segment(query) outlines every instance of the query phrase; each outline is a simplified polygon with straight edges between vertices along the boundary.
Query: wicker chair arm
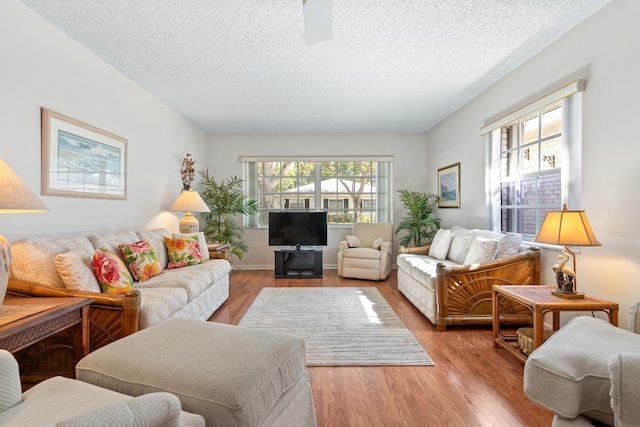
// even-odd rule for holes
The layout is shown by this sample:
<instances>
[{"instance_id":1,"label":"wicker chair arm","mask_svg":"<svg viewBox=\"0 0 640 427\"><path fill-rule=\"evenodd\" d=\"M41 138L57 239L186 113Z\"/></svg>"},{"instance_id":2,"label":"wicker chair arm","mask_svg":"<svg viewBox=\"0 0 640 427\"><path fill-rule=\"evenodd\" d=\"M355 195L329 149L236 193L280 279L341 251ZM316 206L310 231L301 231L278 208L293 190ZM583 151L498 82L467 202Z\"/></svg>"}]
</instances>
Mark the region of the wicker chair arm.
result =
<instances>
[{"instance_id":1,"label":"wicker chair arm","mask_svg":"<svg viewBox=\"0 0 640 427\"><path fill-rule=\"evenodd\" d=\"M8 282L8 293L15 295L33 297L71 297L92 298L95 302L91 305L96 305L120 308L128 310L140 308L140 295L138 290L132 290L124 294L107 294L91 292L54 287L44 285L13 278Z\"/></svg>"},{"instance_id":2,"label":"wicker chair arm","mask_svg":"<svg viewBox=\"0 0 640 427\"><path fill-rule=\"evenodd\" d=\"M402 245L401 244L398 248L398 253L401 254L409 253L422 254L428 254L430 247L430 245L418 247L406 247Z\"/></svg>"}]
</instances>

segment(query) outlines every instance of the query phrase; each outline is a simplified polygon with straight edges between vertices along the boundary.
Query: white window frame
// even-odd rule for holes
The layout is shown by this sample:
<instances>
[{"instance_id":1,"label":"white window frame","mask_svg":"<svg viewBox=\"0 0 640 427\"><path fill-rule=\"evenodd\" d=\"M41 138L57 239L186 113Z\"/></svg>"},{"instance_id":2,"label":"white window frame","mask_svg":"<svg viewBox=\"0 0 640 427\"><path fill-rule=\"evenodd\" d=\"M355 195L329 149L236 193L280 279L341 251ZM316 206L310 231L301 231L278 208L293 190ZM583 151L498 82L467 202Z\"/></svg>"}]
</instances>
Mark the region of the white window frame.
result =
<instances>
[{"instance_id":1,"label":"white window frame","mask_svg":"<svg viewBox=\"0 0 640 427\"><path fill-rule=\"evenodd\" d=\"M301 157L275 156L254 157L244 156L239 159L243 163L244 177L244 192L249 198L258 200L258 188L257 162L287 162L291 161L302 162L376 162L376 190L375 194L376 206L375 213L377 222L392 222L392 211L393 191L392 187L393 165L394 156L346 156L332 157L305 156ZM321 178L319 169L316 169L316 187L315 196L310 194L311 199L315 197L316 211L323 211L322 194L320 190L320 184ZM244 216L244 227L258 227L258 214L251 216ZM344 224L330 224L330 228L351 227L352 224L342 223Z\"/></svg>"},{"instance_id":2,"label":"white window frame","mask_svg":"<svg viewBox=\"0 0 640 427\"><path fill-rule=\"evenodd\" d=\"M579 209L581 192L582 126L582 93L585 89L586 84L585 80L577 80L512 112L503 117L488 124L481 128L481 134L485 136L486 146L486 189L488 228L494 231L501 232L501 129L514 123L520 119L559 101L562 101L563 112L562 125L561 196L561 203L567 205L571 209ZM533 240L535 236L522 236L527 240Z\"/></svg>"}]
</instances>

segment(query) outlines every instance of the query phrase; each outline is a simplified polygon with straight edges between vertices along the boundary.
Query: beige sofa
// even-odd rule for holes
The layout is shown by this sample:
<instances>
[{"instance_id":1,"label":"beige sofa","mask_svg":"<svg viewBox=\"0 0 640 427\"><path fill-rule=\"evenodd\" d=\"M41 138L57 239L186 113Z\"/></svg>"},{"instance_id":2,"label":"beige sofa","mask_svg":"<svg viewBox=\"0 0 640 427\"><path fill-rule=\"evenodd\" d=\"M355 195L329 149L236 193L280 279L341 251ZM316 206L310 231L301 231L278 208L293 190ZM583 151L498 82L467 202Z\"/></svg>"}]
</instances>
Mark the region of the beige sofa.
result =
<instances>
[{"instance_id":1,"label":"beige sofa","mask_svg":"<svg viewBox=\"0 0 640 427\"><path fill-rule=\"evenodd\" d=\"M17 296L57 297L64 296L93 298L94 302L89 309L90 326L89 337L91 351L137 331L173 318L185 318L206 320L228 299L231 265L227 259L210 259L204 236L200 232L200 246L206 248L201 251L207 262L174 269L167 269L168 255L163 238L173 236L168 230L160 228L152 230L129 231L74 237L50 237L21 239L12 243L11 279L8 292ZM132 291L125 294L106 294L101 292L91 268L91 260L96 249L107 248L121 256L119 244L130 244L141 240L148 241L166 271L143 282L134 282ZM62 267L56 264L56 257L72 254L79 260L75 265ZM51 343L52 347L45 351L39 351L32 357L47 357L50 361L53 353L57 353L61 344ZM21 366L35 365L28 351L20 357L28 357L28 361L19 358ZM59 372L73 372L73 366L67 359L67 366Z\"/></svg>"},{"instance_id":2,"label":"beige sofa","mask_svg":"<svg viewBox=\"0 0 640 427\"><path fill-rule=\"evenodd\" d=\"M553 335L541 346L534 350L525 363L523 380L525 393L533 401L553 411L555 415L553 422L553 427L586 426L596 425L605 426L628 427L640 425L640 334L640 304L636 303L630 308L628 330L612 326L605 320L588 316L575 317Z\"/></svg>"},{"instance_id":3,"label":"beige sofa","mask_svg":"<svg viewBox=\"0 0 640 427\"><path fill-rule=\"evenodd\" d=\"M397 258L399 291L413 304L435 325L437 330L444 331L447 325L474 324L492 324L492 288L493 284L524 285L539 283L539 265L540 255L539 250L521 244L521 235L514 233L503 234L486 230L474 229L470 230L456 226L449 229L439 230L430 246L415 248L407 248L400 246ZM518 304L502 307L505 313L513 314L509 318L509 322L520 323L530 322L531 317L528 309Z\"/></svg>"}]
</instances>

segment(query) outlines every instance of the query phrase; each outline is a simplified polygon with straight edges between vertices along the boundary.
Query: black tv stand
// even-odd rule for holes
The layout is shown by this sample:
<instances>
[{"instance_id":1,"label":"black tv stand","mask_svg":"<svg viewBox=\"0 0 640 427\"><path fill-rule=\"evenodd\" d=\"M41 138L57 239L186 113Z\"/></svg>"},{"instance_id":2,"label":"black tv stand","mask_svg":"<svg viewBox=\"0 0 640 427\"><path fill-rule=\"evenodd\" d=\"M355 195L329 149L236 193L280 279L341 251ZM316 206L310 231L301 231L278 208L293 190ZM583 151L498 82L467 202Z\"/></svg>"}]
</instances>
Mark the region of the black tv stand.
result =
<instances>
[{"instance_id":1,"label":"black tv stand","mask_svg":"<svg viewBox=\"0 0 640 427\"><path fill-rule=\"evenodd\" d=\"M280 278L317 278L322 277L322 248L297 245L296 246L282 247L274 249L275 263L275 277Z\"/></svg>"}]
</instances>

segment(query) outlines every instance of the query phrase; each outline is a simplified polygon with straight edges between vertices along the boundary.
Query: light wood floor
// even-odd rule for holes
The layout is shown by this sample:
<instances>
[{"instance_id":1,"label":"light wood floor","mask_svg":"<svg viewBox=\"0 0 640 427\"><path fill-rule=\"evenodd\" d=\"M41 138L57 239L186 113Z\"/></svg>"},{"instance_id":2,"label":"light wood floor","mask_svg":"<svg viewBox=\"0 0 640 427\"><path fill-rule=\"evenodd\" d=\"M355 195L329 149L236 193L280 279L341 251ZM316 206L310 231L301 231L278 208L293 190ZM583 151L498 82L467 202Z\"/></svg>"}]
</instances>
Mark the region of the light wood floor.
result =
<instances>
[{"instance_id":1,"label":"light wood floor","mask_svg":"<svg viewBox=\"0 0 640 427\"><path fill-rule=\"evenodd\" d=\"M302 287L375 286L435 362L435 366L423 367L390 366L378 367L307 367L314 398L317 418L319 427L436 426L534 427L551 425L552 414L529 400L522 391L523 364L502 350L493 347L491 327L451 327L445 332L436 332L434 326L397 290L396 270L383 282L342 279L335 270L324 270L324 278L294 279L275 279L272 270L251 271L235 270L230 275L230 298L209 320L236 325L263 287Z\"/></svg>"}]
</instances>

